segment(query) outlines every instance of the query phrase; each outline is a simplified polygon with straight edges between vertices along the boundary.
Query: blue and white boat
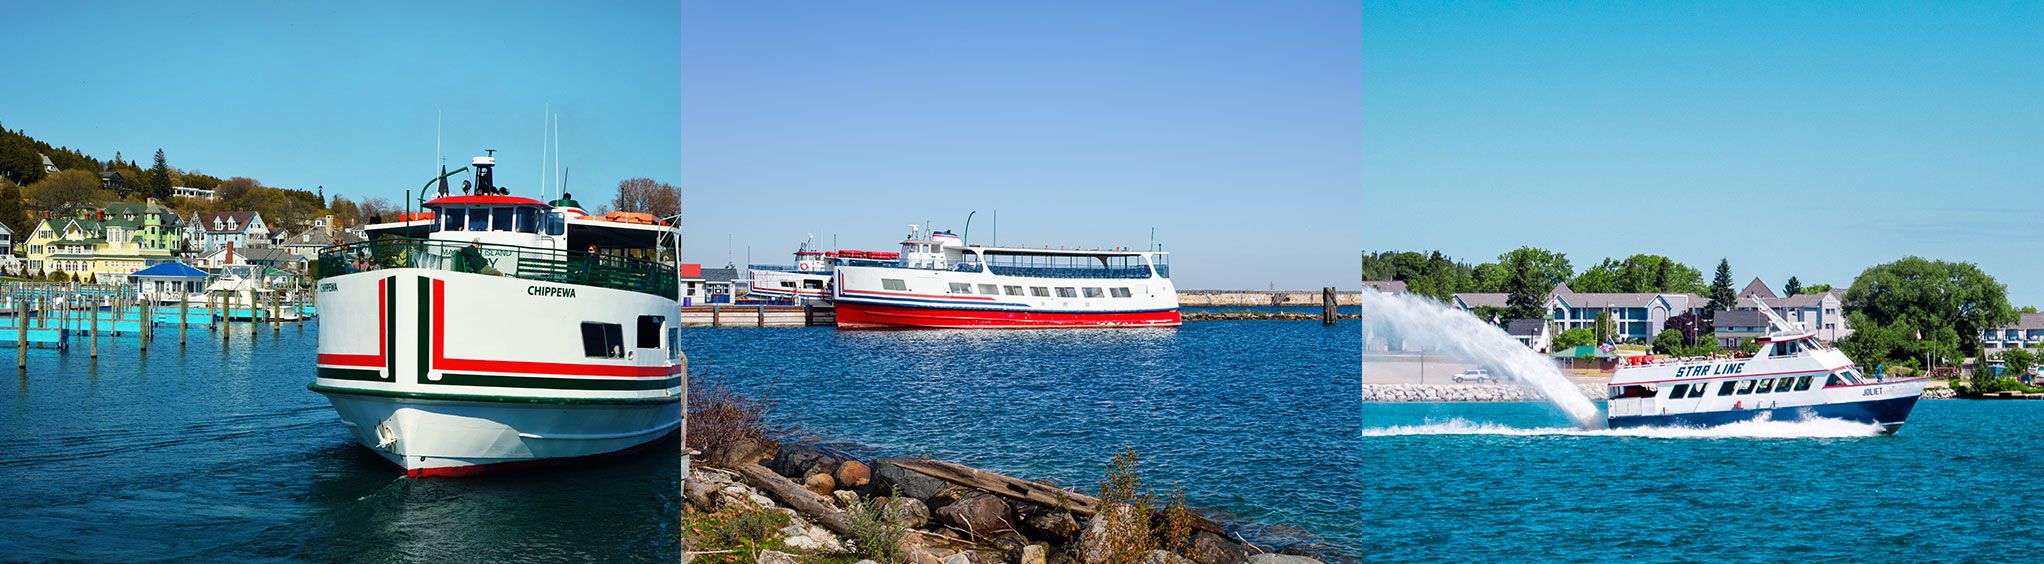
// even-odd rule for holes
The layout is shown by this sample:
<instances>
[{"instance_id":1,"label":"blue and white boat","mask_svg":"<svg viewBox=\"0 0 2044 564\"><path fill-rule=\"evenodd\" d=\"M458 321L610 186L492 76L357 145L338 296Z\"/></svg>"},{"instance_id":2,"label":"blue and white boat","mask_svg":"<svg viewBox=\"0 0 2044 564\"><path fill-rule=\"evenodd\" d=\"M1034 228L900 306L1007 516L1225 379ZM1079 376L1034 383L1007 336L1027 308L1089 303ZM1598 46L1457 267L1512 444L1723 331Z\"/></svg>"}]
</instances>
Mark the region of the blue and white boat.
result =
<instances>
[{"instance_id":1,"label":"blue and white boat","mask_svg":"<svg viewBox=\"0 0 2044 564\"><path fill-rule=\"evenodd\" d=\"M1758 419L1795 420L1817 417L1880 425L1885 433L1894 433L1902 426L1924 390L1927 378L1881 379L1867 377L1842 352L1815 338L1813 332L1790 325L1762 303L1760 309L1769 318L1772 329L1755 354L1665 359L1623 366L1617 369L1609 385L1607 424L1612 428L1655 426L1705 427Z\"/></svg>"}]
</instances>

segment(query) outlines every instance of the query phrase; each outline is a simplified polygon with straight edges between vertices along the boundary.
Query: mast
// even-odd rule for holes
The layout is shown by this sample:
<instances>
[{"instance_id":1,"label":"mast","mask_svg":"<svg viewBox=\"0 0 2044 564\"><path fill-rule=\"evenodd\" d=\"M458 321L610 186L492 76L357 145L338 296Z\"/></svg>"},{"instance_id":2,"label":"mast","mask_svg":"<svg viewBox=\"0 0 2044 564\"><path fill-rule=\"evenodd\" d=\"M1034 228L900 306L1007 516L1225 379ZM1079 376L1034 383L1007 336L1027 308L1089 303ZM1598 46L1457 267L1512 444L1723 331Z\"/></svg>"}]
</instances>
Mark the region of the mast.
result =
<instances>
[{"instance_id":1,"label":"mast","mask_svg":"<svg viewBox=\"0 0 2044 564\"><path fill-rule=\"evenodd\" d=\"M547 146L551 115L550 106L550 102L545 105L543 112L542 145L540 153L540 166L538 167L540 174L540 180L538 188L542 198L545 198L546 182L548 175L546 167Z\"/></svg>"}]
</instances>

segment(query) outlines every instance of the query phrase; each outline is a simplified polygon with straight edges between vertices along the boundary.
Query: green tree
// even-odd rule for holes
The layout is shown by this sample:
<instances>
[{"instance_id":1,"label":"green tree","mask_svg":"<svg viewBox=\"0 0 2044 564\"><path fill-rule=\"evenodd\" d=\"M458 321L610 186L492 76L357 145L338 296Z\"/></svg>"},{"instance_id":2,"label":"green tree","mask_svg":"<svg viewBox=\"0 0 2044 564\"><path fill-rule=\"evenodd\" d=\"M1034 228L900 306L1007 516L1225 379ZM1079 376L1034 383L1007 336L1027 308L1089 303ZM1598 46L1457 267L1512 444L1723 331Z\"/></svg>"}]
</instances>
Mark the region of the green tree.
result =
<instances>
[{"instance_id":1,"label":"green tree","mask_svg":"<svg viewBox=\"0 0 2044 564\"><path fill-rule=\"evenodd\" d=\"M1521 251L1537 251L1528 247L1499 258L1508 260L1511 275L1504 288L1507 293L1507 316L1512 319L1541 319L1546 317L1544 313L1549 292L1554 286L1549 277L1553 272L1538 262L1542 258L1535 253ZM1560 266L1565 270L1567 266L1564 258Z\"/></svg>"},{"instance_id":2,"label":"green tree","mask_svg":"<svg viewBox=\"0 0 2044 564\"><path fill-rule=\"evenodd\" d=\"M1574 274L1572 266L1564 254L1534 247L1527 246L1499 255L1496 262L1479 265L1473 271L1476 292L1510 292L1511 276L1516 274L1518 261L1525 260L1539 275L1543 282L1543 293L1572 278Z\"/></svg>"},{"instance_id":3,"label":"green tree","mask_svg":"<svg viewBox=\"0 0 2044 564\"><path fill-rule=\"evenodd\" d=\"M1617 337L1615 323L1608 309L1601 310L1594 320L1595 335L1597 343L1603 343L1614 342Z\"/></svg>"},{"instance_id":4,"label":"green tree","mask_svg":"<svg viewBox=\"0 0 2044 564\"><path fill-rule=\"evenodd\" d=\"M1426 253L1407 251L1395 251L1367 254L1362 259L1361 269L1365 280L1394 280L1406 282L1408 292L1445 301L1454 293L1473 289L1475 285L1472 276L1473 268L1449 259L1437 251Z\"/></svg>"},{"instance_id":5,"label":"green tree","mask_svg":"<svg viewBox=\"0 0 2044 564\"><path fill-rule=\"evenodd\" d=\"M2004 375L2021 378L2026 376L2030 368L2036 365L2037 357L2032 351L2026 348L2010 348L2002 351L1995 356L2003 362L2004 368Z\"/></svg>"},{"instance_id":6,"label":"green tree","mask_svg":"<svg viewBox=\"0 0 2044 564\"><path fill-rule=\"evenodd\" d=\"M1557 334L1552 341L1552 349L1557 351L1578 346L1590 345L1596 342L1596 335L1588 328L1575 328Z\"/></svg>"},{"instance_id":7,"label":"green tree","mask_svg":"<svg viewBox=\"0 0 2044 564\"><path fill-rule=\"evenodd\" d=\"M1833 286L1829 284L1817 284L1813 285L1805 286L1800 289L1800 295L1822 294L1833 290Z\"/></svg>"},{"instance_id":8,"label":"green tree","mask_svg":"<svg viewBox=\"0 0 2044 564\"><path fill-rule=\"evenodd\" d=\"M1933 365L1948 366L1961 354L1976 355L1981 351L1978 337L1982 330L2015 322L2018 315L2006 299L2006 287L1971 263L1928 260L1914 256L1869 268L1857 277L1846 293L1845 303L1854 334L1842 339L1840 345L1857 363L1866 364L1928 356Z\"/></svg>"},{"instance_id":9,"label":"green tree","mask_svg":"<svg viewBox=\"0 0 2044 564\"><path fill-rule=\"evenodd\" d=\"M1717 268L1710 288L1711 312L1736 309L1737 305L1737 295L1732 285L1733 283L1728 259L1722 259Z\"/></svg>"},{"instance_id":10,"label":"green tree","mask_svg":"<svg viewBox=\"0 0 2044 564\"><path fill-rule=\"evenodd\" d=\"M1704 288L1700 271L1664 256L1644 254L1637 254L1620 261L1608 259L1576 276L1569 284L1572 290L1579 292L1667 293L1703 293Z\"/></svg>"},{"instance_id":11,"label":"green tree","mask_svg":"<svg viewBox=\"0 0 2044 564\"><path fill-rule=\"evenodd\" d=\"M23 194L19 185L0 179L0 224L4 224L14 234L16 239L25 240L29 234L29 230L34 228L24 208ZM16 251L25 250L19 245L15 245Z\"/></svg>"},{"instance_id":12,"label":"green tree","mask_svg":"<svg viewBox=\"0 0 2044 564\"><path fill-rule=\"evenodd\" d=\"M1583 271L1568 282L1572 291L1588 293L1613 293L1622 291L1619 283L1621 264L1617 261L1608 258L1602 260L1599 264Z\"/></svg>"},{"instance_id":13,"label":"green tree","mask_svg":"<svg viewBox=\"0 0 2044 564\"><path fill-rule=\"evenodd\" d=\"M1657 335L1654 340L1654 348L1660 354L1668 355L1679 354L1685 348L1683 331L1675 329L1666 329Z\"/></svg>"},{"instance_id":14,"label":"green tree","mask_svg":"<svg viewBox=\"0 0 2044 564\"><path fill-rule=\"evenodd\" d=\"M100 179L91 172L79 170L64 170L48 175L44 179L28 187L28 203L31 208L60 216L67 214L75 210L97 208L107 201L109 194L100 188Z\"/></svg>"},{"instance_id":15,"label":"green tree","mask_svg":"<svg viewBox=\"0 0 2044 564\"><path fill-rule=\"evenodd\" d=\"M149 170L146 187L148 197L166 200L172 195L173 180L172 171L167 163L164 151L159 148L155 153L152 167Z\"/></svg>"},{"instance_id":16,"label":"green tree","mask_svg":"<svg viewBox=\"0 0 2044 564\"><path fill-rule=\"evenodd\" d=\"M1782 296L1787 297L1795 296L1800 294L1802 290L1802 285L1796 276L1791 276L1785 284Z\"/></svg>"}]
</instances>

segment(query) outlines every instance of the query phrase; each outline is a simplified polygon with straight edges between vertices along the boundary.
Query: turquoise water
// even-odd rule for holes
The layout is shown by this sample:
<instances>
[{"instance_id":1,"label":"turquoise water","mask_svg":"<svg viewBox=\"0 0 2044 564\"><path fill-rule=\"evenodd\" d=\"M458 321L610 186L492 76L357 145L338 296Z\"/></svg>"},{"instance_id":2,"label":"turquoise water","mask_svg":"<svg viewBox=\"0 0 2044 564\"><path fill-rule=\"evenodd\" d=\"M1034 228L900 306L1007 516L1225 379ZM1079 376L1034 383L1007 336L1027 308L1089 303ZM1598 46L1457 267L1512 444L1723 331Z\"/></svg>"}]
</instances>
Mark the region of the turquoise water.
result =
<instances>
[{"instance_id":1,"label":"turquoise water","mask_svg":"<svg viewBox=\"0 0 2044 564\"><path fill-rule=\"evenodd\" d=\"M101 357L93 363L81 345L70 353L31 349L29 367L0 393L0 528L0 561L190 561L194 560L437 561L571 560L672 562L679 548L679 452L674 441L645 455L505 477L412 480L352 441L324 398L304 389L311 379L317 329L310 323L275 334L266 326L254 333L240 325L225 350L209 331L192 329L189 346L180 351L174 328L161 332L145 357L131 336L101 343ZM0 349L10 363L15 351Z\"/></svg>"},{"instance_id":2,"label":"turquoise water","mask_svg":"<svg viewBox=\"0 0 2044 564\"><path fill-rule=\"evenodd\" d=\"M2044 518L2043 496L2032 485L2044 471L2044 442L2032 427L2044 402L1921 401L1904 430L1893 436L1873 436L1870 428L1834 422L1784 422L1745 424L1716 430L1651 430L1629 433L1573 431L1564 419L1539 404L1365 404L1362 408L1364 469L1356 479L1365 559L1392 561L1952 561L2034 561L2044 554L2034 539Z\"/></svg>"},{"instance_id":3,"label":"turquoise water","mask_svg":"<svg viewBox=\"0 0 2044 564\"><path fill-rule=\"evenodd\" d=\"M685 329L682 337L691 359L692 378L717 378L740 388L764 393L777 403L774 418L808 434L853 444L872 453L922 454L1031 479L1044 479L1094 492L1108 460L1126 446L1138 449L1147 482L1165 488L1176 482L1192 504L1246 521L1253 541L1323 544L1331 556L1354 555L1359 543L1355 488L1359 339L1357 320L1346 320L1334 327L1296 321L1220 321L1188 323L1180 329L988 331L839 331L831 329Z\"/></svg>"}]
</instances>

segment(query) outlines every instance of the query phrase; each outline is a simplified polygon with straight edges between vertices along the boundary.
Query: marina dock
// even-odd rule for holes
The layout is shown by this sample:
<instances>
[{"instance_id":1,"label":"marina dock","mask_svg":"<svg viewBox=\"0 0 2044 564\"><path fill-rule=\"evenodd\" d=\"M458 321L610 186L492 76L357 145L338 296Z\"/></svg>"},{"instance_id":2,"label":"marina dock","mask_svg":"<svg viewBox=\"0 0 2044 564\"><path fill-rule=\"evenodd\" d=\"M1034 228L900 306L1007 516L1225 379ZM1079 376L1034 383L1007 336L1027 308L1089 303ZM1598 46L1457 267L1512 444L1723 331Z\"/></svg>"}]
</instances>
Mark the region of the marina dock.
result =
<instances>
[{"instance_id":1,"label":"marina dock","mask_svg":"<svg viewBox=\"0 0 2044 564\"><path fill-rule=\"evenodd\" d=\"M686 306L681 308L680 324L685 327L794 327L835 326L835 309L826 305L712 304L701 306Z\"/></svg>"},{"instance_id":2,"label":"marina dock","mask_svg":"<svg viewBox=\"0 0 2044 564\"><path fill-rule=\"evenodd\" d=\"M287 322L295 323L311 318L314 307L284 294L303 296L302 292L272 292L265 296L236 302L231 295L205 296L200 305L189 302L161 303L142 299L135 287L124 284L91 285L70 283L8 282L0 285L0 347L18 348L17 367L26 368L28 348L53 348L64 352L82 348L94 358L99 357L102 341L109 347L126 342L145 352L159 331L172 331L181 346L187 342L192 329L205 329L225 344L230 338L228 329L238 323L254 328L267 324L276 332Z\"/></svg>"}]
</instances>

